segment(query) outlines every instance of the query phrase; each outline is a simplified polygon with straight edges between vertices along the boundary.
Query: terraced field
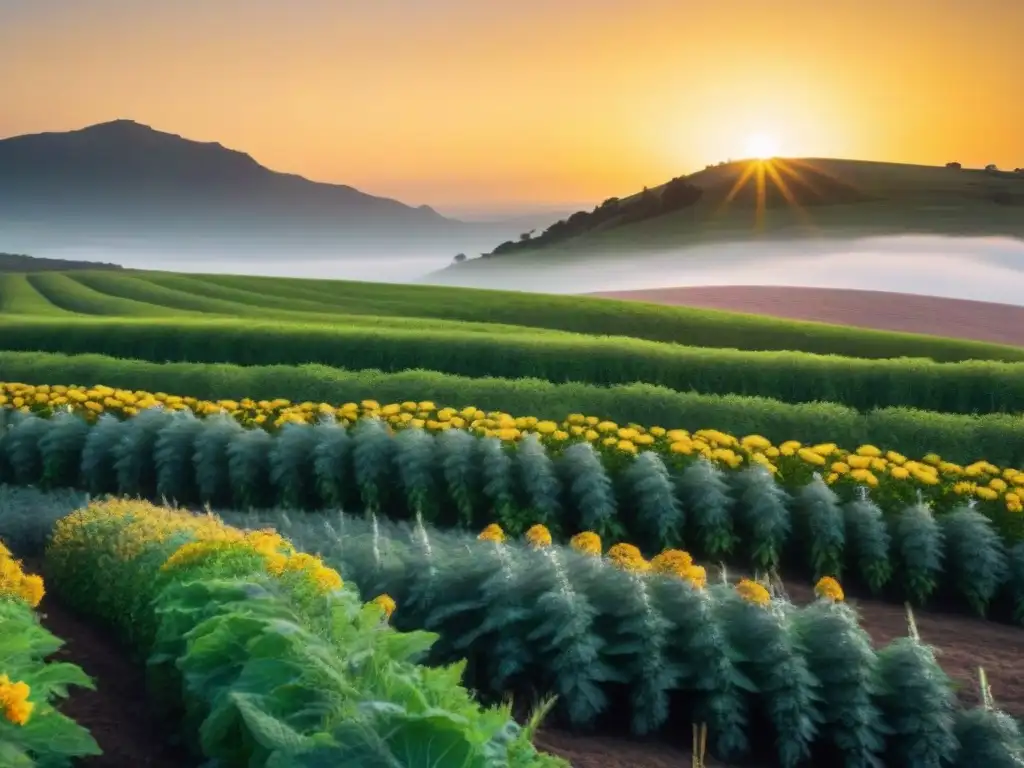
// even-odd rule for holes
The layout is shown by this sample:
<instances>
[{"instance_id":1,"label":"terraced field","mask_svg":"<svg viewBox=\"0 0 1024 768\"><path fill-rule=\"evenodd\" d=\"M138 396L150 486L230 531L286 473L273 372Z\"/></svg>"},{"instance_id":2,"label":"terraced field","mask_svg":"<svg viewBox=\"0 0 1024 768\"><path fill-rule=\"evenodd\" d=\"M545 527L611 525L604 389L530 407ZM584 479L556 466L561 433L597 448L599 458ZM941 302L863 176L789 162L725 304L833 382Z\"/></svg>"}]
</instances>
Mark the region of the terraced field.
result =
<instances>
[{"instance_id":1,"label":"terraced field","mask_svg":"<svg viewBox=\"0 0 1024 768\"><path fill-rule=\"evenodd\" d=\"M382 764L493 766L616 766L655 767L691 760L691 725L710 765L767 765L1008 766L1024 758L1024 689L1014 681L1013 662L1024 646L1024 348L599 299L342 282L124 271L0 274L0 538L43 570L52 631L69 639L68 658L97 679L97 691L75 694L66 709L115 760L168 764L273 765ZM179 725L186 754L144 744L161 722ZM140 674L130 658L148 659L156 685L119 688L112 680ZM88 713L130 709L125 728L112 729ZM906 624L901 601L912 602L920 620ZM343 718L313 718L328 702ZM365 669L344 666L343 659L373 659ZM220 508L220 521L187 511ZM979 660L992 684L978 685Z\"/></svg>"}]
</instances>

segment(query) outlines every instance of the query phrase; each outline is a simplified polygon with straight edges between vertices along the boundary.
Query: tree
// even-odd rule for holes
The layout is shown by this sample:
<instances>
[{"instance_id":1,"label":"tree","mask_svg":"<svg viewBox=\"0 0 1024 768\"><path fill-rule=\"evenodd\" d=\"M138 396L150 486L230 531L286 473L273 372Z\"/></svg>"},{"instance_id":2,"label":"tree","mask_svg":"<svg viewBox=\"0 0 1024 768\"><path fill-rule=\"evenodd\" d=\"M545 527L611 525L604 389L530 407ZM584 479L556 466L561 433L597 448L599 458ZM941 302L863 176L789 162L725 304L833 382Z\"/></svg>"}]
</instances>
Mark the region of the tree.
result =
<instances>
[{"instance_id":1,"label":"tree","mask_svg":"<svg viewBox=\"0 0 1024 768\"><path fill-rule=\"evenodd\" d=\"M985 171L993 172L998 170L997 165L995 164L990 164L985 167Z\"/></svg>"},{"instance_id":2,"label":"tree","mask_svg":"<svg viewBox=\"0 0 1024 768\"><path fill-rule=\"evenodd\" d=\"M950 162L946 164L946 168L952 169L956 169L958 170L962 168L962 165L958 162Z\"/></svg>"},{"instance_id":3,"label":"tree","mask_svg":"<svg viewBox=\"0 0 1024 768\"><path fill-rule=\"evenodd\" d=\"M456 263L461 263L465 261L467 257L464 253L459 253L455 255L453 261Z\"/></svg>"}]
</instances>

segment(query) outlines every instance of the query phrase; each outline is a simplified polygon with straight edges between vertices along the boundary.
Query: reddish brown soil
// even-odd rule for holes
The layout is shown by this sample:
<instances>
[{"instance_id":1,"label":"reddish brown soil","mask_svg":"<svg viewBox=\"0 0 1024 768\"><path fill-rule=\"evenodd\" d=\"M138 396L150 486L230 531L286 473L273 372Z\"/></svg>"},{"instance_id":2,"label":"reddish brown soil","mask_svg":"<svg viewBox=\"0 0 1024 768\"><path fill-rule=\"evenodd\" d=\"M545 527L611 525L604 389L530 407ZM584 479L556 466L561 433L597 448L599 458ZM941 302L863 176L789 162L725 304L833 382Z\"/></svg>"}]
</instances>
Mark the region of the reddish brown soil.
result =
<instances>
[{"instance_id":1,"label":"reddish brown soil","mask_svg":"<svg viewBox=\"0 0 1024 768\"><path fill-rule=\"evenodd\" d=\"M703 286L599 293L595 295L611 298L721 310L884 330L925 334L1020 346L1024 346L1024 307L997 303L876 291L776 286Z\"/></svg>"},{"instance_id":2,"label":"reddish brown soil","mask_svg":"<svg viewBox=\"0 0 1024 768\"><path fill-rule=\"evenodd\" d=\"M1024 657L1024 629L951 614L914 611L914 617L921 639L937 649L939 662L956 684L960 699L967 704L978 703L978 666L984 667L996 702L1001 708L1018 718L1024 718L1024 676L1020 675L1021 661ZM605 736L582 736L555 730L541 731L537 741L538 746L546 751L567 758L575 768L678 768L690 765L691 751L658 743ZM851 600L861 614L862 624L878 647L908 633L906 612L903 606L869 600ZM787 584L788 597L798 604L813 600L813 590L808 586ZM709 758L705 761L709 768L723 768L727 765Z\"/></svg>"},{"instance_id":3,"label":"reddish brown soil","mask_svg":"<svg viewBox=\"0 0 1024 768\"><path fill-rule=\"evenodd\" d=\"M55 655L53 659L78 664L95 681L96 691L72 687L68 699L59 705L62 712L90 731L103 751L103 755L80 760L76 764L86 768L187 768L195 763L186 754L165 744L171 725L158 719L149 707L142 668L121 651L108 637L69 611L54 598L47 595L39 609L43 625L66 643Z\"/></svg>"}]
</instances>

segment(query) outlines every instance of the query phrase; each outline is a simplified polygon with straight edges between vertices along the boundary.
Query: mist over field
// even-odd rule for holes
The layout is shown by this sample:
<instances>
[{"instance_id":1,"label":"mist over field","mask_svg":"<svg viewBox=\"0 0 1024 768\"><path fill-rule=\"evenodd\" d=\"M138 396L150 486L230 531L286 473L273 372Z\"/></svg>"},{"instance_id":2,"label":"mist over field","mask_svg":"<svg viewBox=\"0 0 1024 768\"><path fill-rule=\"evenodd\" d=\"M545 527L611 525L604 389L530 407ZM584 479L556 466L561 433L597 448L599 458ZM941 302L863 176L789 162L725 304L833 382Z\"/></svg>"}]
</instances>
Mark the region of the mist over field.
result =
<instances>
[{"instance_id":1,"label":"mist over field","mask_svg":"<svg viewBox=\"0 0 1024 768\"><path fill-rule=\"evenodd\" d=\"M858 239L801 240L705 245L667 251L547 260L537 257L494 259L426 277L422 282L555 293L581 293L714 285L765 285L879 290L1024 305L1024 240L1003 237L887 236Z\"/></svg>"}]
</instances>

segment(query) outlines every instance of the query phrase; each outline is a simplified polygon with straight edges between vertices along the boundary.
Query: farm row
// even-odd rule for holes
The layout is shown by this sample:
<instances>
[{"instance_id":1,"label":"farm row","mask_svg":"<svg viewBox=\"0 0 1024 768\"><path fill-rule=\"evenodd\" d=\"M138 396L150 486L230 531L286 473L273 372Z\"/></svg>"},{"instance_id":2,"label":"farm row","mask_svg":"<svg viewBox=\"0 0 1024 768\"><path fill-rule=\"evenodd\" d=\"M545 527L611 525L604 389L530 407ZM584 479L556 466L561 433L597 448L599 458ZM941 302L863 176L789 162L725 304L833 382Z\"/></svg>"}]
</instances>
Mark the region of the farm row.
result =
<instances>
[{"instance_id":1,"label":"farm row","mask_svg":"<svg viewBox=\"0 0 1024 768\"><path fill-rule=\"evenodd\" d=\"M229 318L85 318L81 319L27 318L0 315L0 348L9 351L40 351L70 354L93 353L158 362L178 361L256 365L317 363L390 372L419 368L470 377L539 378L555 382L583 382L602 386L643 382L682 391L768 397L792 403L829 401L864 411L879 407L902 406L952 413L1018 413L1024 410L1024 363L984 361L945 363L910 358L875 360L794 352L760 352L692 347L620 337L461 332L415 327L306 325L268 320Z\"/></svg>"},{"instance_id":2,"label":"farm row","mask_svg":"<svg viewBox=\"0 0 1024 768\"><path fill-rule=\"evenodd\" d=\"M696 346L762 350L793 350L867 358L922 356L949 363L969 359L1024 360L1024 350L1006 346L927 336L883 332L722 312L572 296L548 296L516 292L319 280L222 275L187 275L156 272L80 272L0 275L0 313L11 315L62 316L66 323L74 314L136 317L202 314L312 322L358 324L375 319L380 324L396 324L405 318L425 327L444 320L448 328L517 326L520 330L554 330L606 336L622 336Z\"/></svg>"},{"instance_id":3,"label":"farm row","mask_svg":"<svg viewBox=\"0 0 1024 768\"><path fill-rule=\"evenodd\" d=\"M1024 473L979 462L964 468L933 456L918 462L865 445L850 453L831 445L771 444L759 435L738 439L722 433L623 427L578 415L561 424L527 419L520 423L452 410L429 411L434 404L412 403L339 412L341 419L312 425L288 420L275 432L245 427L227 413L198 418L188 409L149 408L124 421L106 413L93 424L69 412L46 418L9 410L0 441L0 479L26 486L82 488L95 495L112 493L222 508L363 509L396 519L424 518L442 525L477 529L494 520L514 534L539 521L561 536L583 531L637 543L645 552L684 545L700 558L722 559L759 569L849 577L859 586L919 604L941 596L956 598L981 614L996 600L995 616L1024 622Z\"/></svg>"},{"instance_id":4,"label":"farm row","mask_svg":"<svg viewBox=\"0 0 1024 768\"><path fill-rule=\"evenodd\" d=\"M101 754L99 746L86 730L54 708L72 686L90 688L95 684L77 665L46 660L62 645L62 641L42 627L34 611L39 605L46 591L41 576L26 573L7 547L0 540L0 764L8 768L30 768L35 765L66 766L71 758Z\"/></svg>"},{"instance_id":5,"label":"farm row","mask_svg":"<svg viewBox=\"0 0 1024 768\"><path fill-rule=\"evenodd\" d=\"M58 520L44 558L50 587L63 603L110 631L146 665L152 704L168 723L180 723L182 738L193 755L229 768L324 765L431 765L455 757L460 765L503 765L519 768L567 768L565 761L539 753L531 744L532 728L518 727L507 706L481 707L460 684L462 665L433 669L416 664L437 638L428 632L397 632L387 624L395 604L386 594L362 603L354 586L344 584L337 572L270 531L243 532L212 518L136 503L115 501L90 505ZM52 759L75 743L55 729L63 721L37 709L12 731L0 725L0 754L34 738L26 749L30 761L3 765L60 765ZM71 666L48 664L35 699L82 679ZM33 721L47 728L52 741L42 742ZM45 637L40 652L53 651ZM77 734L79 747L88 735Z\"/></svg>"},{"instance_id":6,"label":"farm row","mask_svg":"<svg viewBox=\"0 0 1024 768\"><path fill-rule=\"evenodd\" d=\"M557 384L537 379L470 378L428 371L405 371L390 374L372 370L352 371L316 365L292 366L239 366L228 364L158 363L101 356L0 351L0 368L8 380L32 382L43 387L54 382L83 381L100 382L131 391L184 393L200 400L289 398L295 402L359 402L368 398L397 402L427 399L448 404L474 403L489 411L532 414L544 419L562 420L567 413L584 411L621 423L661 424L692 429L710 427L738 434L759 433L779 443L792 438L810 444L833 442L843 445L878 444L911 456L935 452L953 461L968 463L982 456L997 464L1024 466L1024 435L1020 417L1007 414L975 416L893 408L860 413L848 407L829 403L792 404L762 398L678 392L642 383L607 387L575 383ZM35 391L24 393L32 408L45 411L48 403L35 403Z\"/></svg>"}]
</instances>

